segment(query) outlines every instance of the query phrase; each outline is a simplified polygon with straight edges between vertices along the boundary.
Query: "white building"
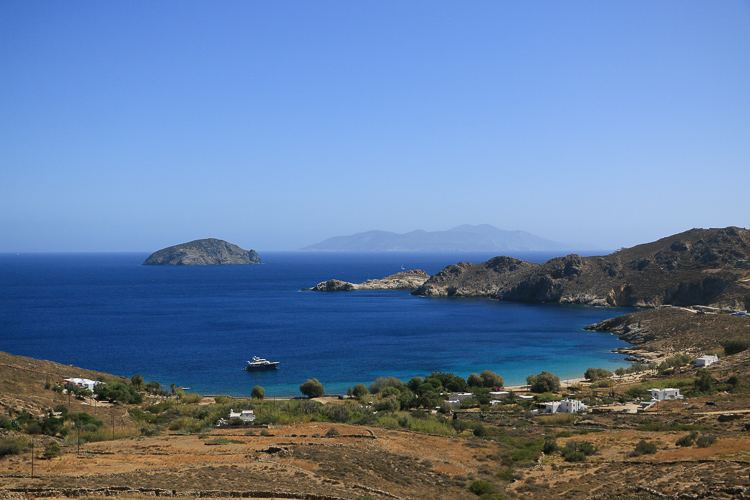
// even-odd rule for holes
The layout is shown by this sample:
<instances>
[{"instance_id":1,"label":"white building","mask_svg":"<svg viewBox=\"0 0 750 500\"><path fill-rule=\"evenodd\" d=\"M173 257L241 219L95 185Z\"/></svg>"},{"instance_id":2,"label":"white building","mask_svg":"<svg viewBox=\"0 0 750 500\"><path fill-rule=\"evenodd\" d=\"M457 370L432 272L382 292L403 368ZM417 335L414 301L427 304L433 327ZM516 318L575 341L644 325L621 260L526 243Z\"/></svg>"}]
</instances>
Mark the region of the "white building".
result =
<instances>
[{"instance_id":1,"label":"white building","mask_svg":"<svg viewBox=\"0 0 750 500\"><path fill-rule=\"evenodd\" d=\"M650 389L651 397L653 401L678 400L684 398L680 393L679 389L671 388L666 388L660 389L654 388Z\"/></svg>"},{"instance_id":2,"label":"white building","mask_svg":"<svg viewBox=\"0 0 750 500\"><path fill-rule=\"evenodd\" d=\"M83 378L69 378L64 380L65 384L69 386L74 386L80 388L89 390L93 392L96 385L103 383L101 382Z\"/></svg>"},{"instance_id":3,"label":"white building","mask_svg":"<svg viewBox=\"0 0 750 500\"><path fill-rule=\"evenodd\" d=\"M450 393L446 394L449 401L453 401L457 400L459 401L463 401L467 399L475 397L473 393L467 392L458 392L454 393Z\"/></svg>"},{"instance_id":4,"label":"white building","mask_svg":"<svg viewBox=\"0 0 750 500\"><path fill-rule=\"evenodd\" d=\"M718 356L714 355L705 355L696 359L696 367L705 367L709 366L714 363L718 362Z\"/></svg>"},{"instance_id":5,"label":"white building","mask_svg":"<svg viewBox=\"0 0 750 500\"><path fill-rule=\"evenodd\" d=\"M229 416L230 420L234 419L238 419L238 418L244 422L253 422L255 418L253 410L243 410L239 412L235 412L231 408Z\"/></svg>"},{"instance_id":6,"label":"white building","mask_svg":"<svg viewBox=\"0 0 750 500\"><path fill-rule=\"evenodd\" d=\"M544 403L544 413L548 413L552 414L559 413L574 413L587 410L589 408L579 400L571 400L567 399L562 401L548 402Z\"/></svg>"},{"instance_id":7,"label":"white building","mask_svg":"<svg viewBox=\"0 0 750 500\"><path fill-rule=\"evenodd\" d=\"M534 396L532 395L519 395L518 398L521 401L532 401L534 400Z\"/></svg>"}]
</instances>

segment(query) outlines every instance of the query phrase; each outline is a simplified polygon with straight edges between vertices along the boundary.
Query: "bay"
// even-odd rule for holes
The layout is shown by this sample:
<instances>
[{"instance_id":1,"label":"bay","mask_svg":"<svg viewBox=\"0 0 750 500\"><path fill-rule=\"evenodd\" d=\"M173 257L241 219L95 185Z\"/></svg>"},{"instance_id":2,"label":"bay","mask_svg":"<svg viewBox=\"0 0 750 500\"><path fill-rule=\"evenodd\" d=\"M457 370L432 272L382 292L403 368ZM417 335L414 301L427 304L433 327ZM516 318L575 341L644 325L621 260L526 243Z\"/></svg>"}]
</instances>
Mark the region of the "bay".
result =
<instances>
[{"instance_id":1,"label":"bay","mask_svg":"<svg viewBox=\"0 0 750 500\"><path fill-rule=\"evenodd\" d=\"M395 376L404 380L436 371L453 372L463 377L489 369L505 377L506 385L523 383L528 374L550 371L564 379L581 377L587 367L615 368L627 365L622 356L611 351L626 344L611 335L583 330L585 326L628 310L565 305L508 303L485 299L415 297L404 291L365 291L326 293L301 290L331 278L355 282L387 276L403 269L419 268L431 274L459 261L480 262L495 256L487 253L362 253L262 252L263 265L176 267L142 266L146 253L100 254L0 254L0 350L126 376L141 373L147 381L188 386L193 393L247 396L255 384L265 387L267 397L298 396L301 382L317 377L330 393L343 393L356 383L368 384L379 376ZM245 372L242 367L255 355L281 362L279 371ZM545 253L519 253L512 256L539 262L557 255Z\"/></svg>"}]
</instances>

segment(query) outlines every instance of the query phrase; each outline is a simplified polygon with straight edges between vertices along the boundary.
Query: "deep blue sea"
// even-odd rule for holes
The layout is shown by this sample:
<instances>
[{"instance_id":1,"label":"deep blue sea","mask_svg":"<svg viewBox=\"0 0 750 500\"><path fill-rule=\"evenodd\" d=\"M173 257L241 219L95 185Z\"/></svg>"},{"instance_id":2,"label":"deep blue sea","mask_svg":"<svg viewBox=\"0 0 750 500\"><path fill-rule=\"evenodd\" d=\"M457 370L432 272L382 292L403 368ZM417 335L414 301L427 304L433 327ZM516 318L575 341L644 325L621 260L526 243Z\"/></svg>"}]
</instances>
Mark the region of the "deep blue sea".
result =
<instances>
[{"instance_id":1,"label":"deep blue sea","mask_svg":"<svg viewBox=\"0 0 750 500\"><path fill-rule=\"evenodd\" d=\"M582 330L585 326L628 310L577 306L508 303L485 299L415 297L403 291L363 291L326 293L301 290L331 278L355 282L387 276L403 269L421 269L431 274L459 261L480 262L496 255L487 253L374 253L262 252L263 265L177 267L141 266L148 253L96 254L0 254L0 351L128 376L141 373L146 380L192 388L190 392L247 396L255 384L265 387L267 397L299 396L299 385L309 378L318 378L330 393L343 393L356 383L368 384L378 377L392 375L404 380L436 371L453 372L464 377L488 368L504 376L507 385L524 383L526 375L548 370L564 379L581 377L586 368L628 366L621 355L610 352L626 344L611 335ZM253 355L281 362L279 371L247 372L242 369ZM540 262L556 256L548 253L515 253L516 257Z\"/></svg>"}]
</instances>

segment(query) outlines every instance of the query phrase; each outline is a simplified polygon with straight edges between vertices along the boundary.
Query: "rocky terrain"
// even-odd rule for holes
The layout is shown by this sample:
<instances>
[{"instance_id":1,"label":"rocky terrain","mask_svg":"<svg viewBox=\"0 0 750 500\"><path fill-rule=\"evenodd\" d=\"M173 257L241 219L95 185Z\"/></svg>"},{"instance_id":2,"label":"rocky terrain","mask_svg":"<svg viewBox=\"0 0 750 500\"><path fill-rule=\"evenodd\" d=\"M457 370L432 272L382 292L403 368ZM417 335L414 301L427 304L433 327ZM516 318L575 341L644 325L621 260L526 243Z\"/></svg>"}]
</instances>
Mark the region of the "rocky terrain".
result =
<instances>
[{"instance_id":1,"label":"rocky terrain","mask_svg":"<svg viewBox=\"0 0 750 500\"><path fill-rule=\"evenodd\" d=\"M698 356L717 348L725 341L739 339L750 339L750 316L734 316L718 312L705 313L703 308L696 309L672 307L649 309L614 317L586 327L587 330L607 332L617 335L622 340L637 346L619 349L621 351L647 360L652 357L652 353L658 353L662 356L680 352Z\"/></svg>"},{"instance_id":2,"label":"rocky terrain","mask_svg":"<svg viewBox=\"0 0 750 500\"><path fill-rule=\"evenodd\" d=\"M750 230L729 226L723 229L694 229L650 243L620 250L607 256L584 257L574 254L553 259L541 264L522 261L509 257L497 257L481 264L460 263L448 267L434 275L413 293L425 296L484 296L502 300L571 303L599 306L654 307L664 305L684 306L695 305L709 305L728 310L744 310L750 308Z\"/></svg>"},{"instance_id":3,"label":"rocky terrain","mask_svg":"<svg viewBox=\"0 0 750 500\"><path fill-rule=\"evenodd\" d=\"M400 272L381 279L368 280L360 284L356 284L338 280L329 280L318 284L314 287L307 290L315 291L329 291L376 290L414 290L420 287L429 278L428 274L421 270L410 270L408 271Z\"/></svg>"},{"instance_id":4,"label":"rocky terrain","mask_svg":"<svg viewBox=\"0 0 750 500\"><path fill-rule=\"evenodd\" d=\"M235 245L219 239L208 238L169 247L155 252L144 261L143 265L189 265L193 266L202 265L228 265L261 264L261 259L255 250L245 250Z\"/></svg>"}]
</instances>

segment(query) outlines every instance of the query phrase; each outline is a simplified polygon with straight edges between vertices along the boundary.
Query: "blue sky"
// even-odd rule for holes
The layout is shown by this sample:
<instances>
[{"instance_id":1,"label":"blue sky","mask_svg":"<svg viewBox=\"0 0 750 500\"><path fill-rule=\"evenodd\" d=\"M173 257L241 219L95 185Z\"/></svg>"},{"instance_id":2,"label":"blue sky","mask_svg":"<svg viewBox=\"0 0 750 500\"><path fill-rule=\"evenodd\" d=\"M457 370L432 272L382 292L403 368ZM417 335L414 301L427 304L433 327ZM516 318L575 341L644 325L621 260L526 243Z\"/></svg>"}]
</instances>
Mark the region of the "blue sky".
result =
<instances>
[{"instance_id":1,"label":"blue sky","mask_svg":"<svg viewBox=\"0 0 750 500\"><path fill-rule=\"evenodd\" d=\"M750 226L750 2L430 1L126 2L0 2L0 251L150 251L198 238L217 237L258 251L295 249L335 236L377 229L397 232L442 230L466 223L525 230L552 240L610 248L635 245L695 227Z\"/></svg>"}]
</instances>

